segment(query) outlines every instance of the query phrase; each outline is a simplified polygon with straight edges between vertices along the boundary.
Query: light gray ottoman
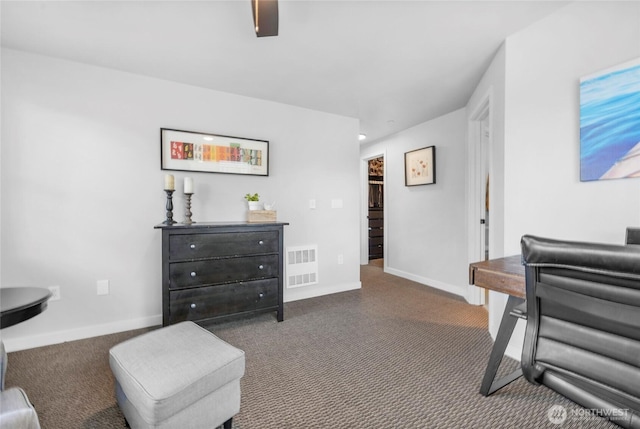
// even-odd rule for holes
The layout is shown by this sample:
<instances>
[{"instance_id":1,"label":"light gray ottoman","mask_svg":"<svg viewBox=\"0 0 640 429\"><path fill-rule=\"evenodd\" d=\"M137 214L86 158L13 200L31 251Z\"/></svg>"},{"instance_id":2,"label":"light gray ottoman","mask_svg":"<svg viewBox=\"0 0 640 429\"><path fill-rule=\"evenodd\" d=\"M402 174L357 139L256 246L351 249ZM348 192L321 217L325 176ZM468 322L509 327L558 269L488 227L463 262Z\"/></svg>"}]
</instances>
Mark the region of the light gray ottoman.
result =
<instances>
[{"instance_id":1,"label":"light gray ottoman","mask_svg":"<svg viewBox=\"0 0 640 429\"><path fill-rule=\"evenodd\" d=\"M245 365L244 352L223 341L205 329L192 322L182 322L141 335L114 346L110 351L110 365L116 381L116 399L131 429L161 428L186 429L212 429L224 424L225 429L231 428L232 418L240 410L240 379L244 375Z\"/></svg>"}]
</instances>

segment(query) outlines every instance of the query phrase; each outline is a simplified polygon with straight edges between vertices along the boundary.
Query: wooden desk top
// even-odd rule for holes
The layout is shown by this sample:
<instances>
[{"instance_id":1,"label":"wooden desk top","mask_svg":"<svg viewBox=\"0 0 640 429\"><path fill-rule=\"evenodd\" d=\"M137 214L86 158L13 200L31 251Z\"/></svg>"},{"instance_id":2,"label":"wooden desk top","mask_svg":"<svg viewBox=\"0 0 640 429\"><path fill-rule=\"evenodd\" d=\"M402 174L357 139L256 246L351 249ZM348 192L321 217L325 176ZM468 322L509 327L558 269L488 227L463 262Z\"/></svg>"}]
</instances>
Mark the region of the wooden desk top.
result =
<instances>
[{"instance_id":1,"label":"wooden desk top","mask_svg":"<svg viewBox=\"0 0 640 429\"><path fill-rule=\"evenodd\" d=\"M512 256L473 263L469 265L469 284L503 293L520 298L526 298L525 277L525 269L521 262L521 255Z\"/></svg>"}]
</instances>

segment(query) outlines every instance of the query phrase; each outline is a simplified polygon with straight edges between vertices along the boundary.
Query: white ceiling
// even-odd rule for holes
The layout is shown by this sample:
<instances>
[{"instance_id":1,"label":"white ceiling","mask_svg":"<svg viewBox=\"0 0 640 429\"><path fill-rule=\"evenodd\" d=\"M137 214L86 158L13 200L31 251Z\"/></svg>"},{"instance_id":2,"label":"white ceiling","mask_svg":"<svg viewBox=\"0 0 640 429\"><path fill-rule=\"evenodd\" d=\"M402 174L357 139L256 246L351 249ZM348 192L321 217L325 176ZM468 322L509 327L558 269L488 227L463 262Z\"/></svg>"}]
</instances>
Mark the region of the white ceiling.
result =
<instances>
[{"instance_id":1,"label":"white ceiling","mask_svg":"<svg viewBox=\"0 0 640 429\"><path fill-rule=\"evenodd\" d=\"M1 1L0 6L2 46L258 98L359 118L361 130L372 141L465 106L473 90L505 37L516 32L565 5L567 1L542 0L534 1L377 1L279 0L279 37L257 38L254 33L250 0L216 1Z\"/></svg>"}]
</instances>

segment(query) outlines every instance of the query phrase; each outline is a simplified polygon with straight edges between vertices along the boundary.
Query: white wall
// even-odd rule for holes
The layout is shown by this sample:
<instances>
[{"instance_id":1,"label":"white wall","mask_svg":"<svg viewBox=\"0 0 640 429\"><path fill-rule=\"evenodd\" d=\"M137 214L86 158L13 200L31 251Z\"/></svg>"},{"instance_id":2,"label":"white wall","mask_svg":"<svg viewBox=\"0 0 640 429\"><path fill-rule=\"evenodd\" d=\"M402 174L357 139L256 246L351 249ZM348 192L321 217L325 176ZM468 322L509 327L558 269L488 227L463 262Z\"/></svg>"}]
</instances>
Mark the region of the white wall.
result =
<instances>
[{"instance_id":1,"label":"white wall","mask_svg":"<svg viewBox=\"0 0 640 429\"><path fill-rule=\"evenodd\" d=\"M520 253L519 241L522 234L534 234L558 238L616 243L623 243L626 226L640 224L640 179L629 179L581 183L579 177L579 78L640 56L640 2L602 2L575 2L523 31L507 38L506 75L505 185L505 254Z\"/></svg>"},{"instance_id":2,"label":"white wall","mask_svg":"<svg viewBox=\"0 0 640 429\"><path fill-rule=\"evenodd\" d=\"M504 84L504 163L500 159L500 141L495 146L494 165L504 165L504 201L492 200L492 204L504 206L504 232L503 255L520 254L520 236L531 234L563 239L623 243L626 226L640 225L640 179L630 179L582 183L579 179L579 81L581 77L640 56L640 2L575 2L507 39L504 81L498 72L488 77L496 89ZM490 297L490 331L495 337L506 299L505 295L494 293ZM519 322L508 351L511 356L519 358L525 324ZM498 56L491 67L504 61Z\"/></svg>"},{"instance_id":3,"label":"white wall","mask_svg":"<svg viewBox=\"0 0 640 429\"><path fill-rule=\"evenodd\" d=\"M385 152L385 214L386 228L385 271L402 277L411 279L465 297L468 280L466 248L467 244L465 208L466 158L466 109L461 109L411 128L389 137L362 147L360 157L364 160ZM436 184L410 187L404 185L404 153L414 149L436 145ZM362 212L362 222L366 224L366 212Z\"/></svg>"},{"instance_id":4,"label":"white wall","mask_svg":"<svg viewBox=\"0 0 640 429\"><path fill-rule=\"evenodd\" d=\"M520 238L524 233L567 239L623 243L626 226L640 225L640 180L636 179L581 183L579 179L579 79L583 76L640 57L640 2L575 2L506 39L467 104L466 114L470 118L489 93L492 105L491 199L491 257L498 257L520 253ZM407 249L420 257L408 257L398 246L407 244L396 242L388 245L390 272L436 285L440 283L466 285L467 277L454 280L456 275L466 276L467 266L463 263L467 248L460 250L458 258L452 258L456 245L438 235L425 249L414 241ZM401 153L411 148L442 143L432 138L431 130L441 125L440 118L366 147L360 152L363 159L386 151L389 165L387 207L408 203L393 194L402 194L402 184L390 182L401 175ZM469 221L451 213L456 207L464 212L466 201L461 203L455 190L445 194L438 191L428 194L429 187L424 187L426 198L419 198L423 217L406 219L389 227L389 239L394 241L394 227L402 230L400 237L405 240L415 227L420 238L425 224L435 225L431 213L434 206L453 216L438 219L440 227L470 229ZM491 293L489 307L489 327L495 338L506 300L505 294ZM466 173L470 166L465 163L466 150L451 148L450 164ZM507 352L519 359L524 325L520 323ZM431 258L449 266L437 272L424 263ZM435 195L445 204L431 204L430 198ZM466 118L459 123L461 129L466 127ZM457 142L462 147L468 144L465 139Z\"/></svg>"},{"instance_id":5,"label":"white wall","mask_svg":"<svg viewBox=\"0 0 640 429\"><path fill-rule=\"evenodd\" d=\"M359 287L359 173L358 120L304 109L11 50L2 49L1 244L2 287L60 285L62 300L51 303L43 314L1 332L8 349L14 350L161 323L160 232L152 228L164 219L165 194L162 190L165 171L160 171L160 127L164 127L270 140L270 177L175 172L177 189L186 175L193 176L195 187L192 209L194 221L232 221L245 219L244 193L257 191L267 201L277 201L278 220L291 223L285 229L285 246L318 244L321 284L284 291L286 301ZM183 198L178 191L174 197L174 220L183 221ZM105 296L96 295L96 280L110 279L111 293ZM330 199L343 199L343 209L330 209ZM308 199L316 198L318 209L308 210ZM337 265L337 255L344 255L344 265Z\"/></svg>"}]
</instances>

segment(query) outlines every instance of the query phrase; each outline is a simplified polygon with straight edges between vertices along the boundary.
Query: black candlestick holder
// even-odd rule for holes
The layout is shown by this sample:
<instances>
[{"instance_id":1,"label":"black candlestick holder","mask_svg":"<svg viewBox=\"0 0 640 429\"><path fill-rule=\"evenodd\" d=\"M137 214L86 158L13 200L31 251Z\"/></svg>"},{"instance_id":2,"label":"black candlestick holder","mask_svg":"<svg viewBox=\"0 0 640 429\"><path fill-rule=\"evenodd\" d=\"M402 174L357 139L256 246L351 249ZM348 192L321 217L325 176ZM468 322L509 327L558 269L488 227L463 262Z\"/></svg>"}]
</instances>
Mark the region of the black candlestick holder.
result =
<instances>
[{"instance_id":1,"label":"black candlestick holder","mask_svg":"<svg viewBox=\"0 0 640 429\"><path fill-rule=\"evenodd\" d=\"M166 219L163 223L167 225L171 225L177 223L177 222L173 220L173 208L172 195L174 191L175 190L169 190L165 189L166 195L167 193L166 212Z\"/></svg>"},{"instance_id":2,"label":"black candlestick holder","mask_svg":"<svg viewBox=\"0 0 640 429\"><path fill-rule=\"evenodd\" d=\"M192 214L191 209L191 198L193 194L194 193L185 193L185 208L186 206L185 213L185 219L184 224L191 224L195 223L191 218Z\"/></svg>"}]
</instances>

